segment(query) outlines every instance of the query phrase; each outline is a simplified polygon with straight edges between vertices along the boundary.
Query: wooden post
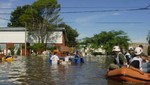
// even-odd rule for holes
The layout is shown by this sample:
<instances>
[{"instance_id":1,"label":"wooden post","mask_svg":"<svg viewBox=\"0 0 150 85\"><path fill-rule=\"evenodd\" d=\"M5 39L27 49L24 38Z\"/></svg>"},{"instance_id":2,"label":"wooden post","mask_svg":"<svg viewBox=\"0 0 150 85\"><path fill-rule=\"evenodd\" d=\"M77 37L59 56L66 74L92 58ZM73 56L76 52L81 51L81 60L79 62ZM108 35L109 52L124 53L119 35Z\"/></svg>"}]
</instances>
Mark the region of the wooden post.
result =
<instances>
[{"instance_id":1,"label":"wooden post","mask_svg":"<svg viewBox=\"0 0 150 85\"><path fill-rule=\"evenodd\" d=\"M27 46L26 43L26 21L25 23L25 57L26 55Z\"/></svg>"}]
</instances>

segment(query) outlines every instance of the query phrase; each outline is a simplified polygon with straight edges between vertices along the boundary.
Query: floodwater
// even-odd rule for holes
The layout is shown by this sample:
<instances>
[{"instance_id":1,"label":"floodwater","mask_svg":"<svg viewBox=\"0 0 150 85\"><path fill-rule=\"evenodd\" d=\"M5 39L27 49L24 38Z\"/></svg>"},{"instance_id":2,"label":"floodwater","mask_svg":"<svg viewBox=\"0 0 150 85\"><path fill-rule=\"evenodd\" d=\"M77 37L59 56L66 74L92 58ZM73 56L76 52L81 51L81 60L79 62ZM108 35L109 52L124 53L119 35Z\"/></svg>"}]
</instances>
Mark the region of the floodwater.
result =
<instances>
[{"instance_id":1,"label":"floodwater","mask_svg":"<svg viewBox=\"0 0 150 85\"><path fill-rule=\"evenodd\" d=\"M77 64L59 65L50 65L48 61L48 57L39 57L35 56L29 57L24 57L18 56L18 57L14 59L14 61L9 63L7 62L1 62L0 65L0 85L129 85L129 82L128 84L120 82L109 80L105 77L107 71L106 67L108 66L105 64L106 56L88 57L86 57L84 58L85 62L84 64L80 64L76 65ZM133 85L135 85L134 83Z\"/></svg>"}]
</instances>

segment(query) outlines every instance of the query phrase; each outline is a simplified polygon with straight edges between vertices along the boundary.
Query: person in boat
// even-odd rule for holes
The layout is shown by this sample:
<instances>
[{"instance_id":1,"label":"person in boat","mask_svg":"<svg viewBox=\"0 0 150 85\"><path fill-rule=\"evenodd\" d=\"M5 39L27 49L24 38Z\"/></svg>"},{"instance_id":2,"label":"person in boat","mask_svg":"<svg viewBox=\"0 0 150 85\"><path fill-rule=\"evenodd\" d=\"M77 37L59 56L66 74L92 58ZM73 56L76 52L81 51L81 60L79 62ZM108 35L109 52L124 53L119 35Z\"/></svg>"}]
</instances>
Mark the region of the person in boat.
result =
<instances>
[{"instance_id":1,"label":"person in boat","mask_svg":"<svg viewBox=\"0 0 150 85\"><path fill-rule=\"evenodd\" d=\"M64 60L67 62L69 62L70 54L69 52L66 52L66 55Z\"/></svg>"},{"instance_id":2,"label":"person in boat","mask_svg":"<svg viewBox=\"0 0 150 85\"><path fill-rule=\"evenodd\" d=\"M143 55L143 49L140 47L136 47L134 53L135 51L135 55L136 55L131 61L130 66L132 66L138 69L139 69L144 72L150 73L150 62L148 62L146 61L144 56Z\"/></svg>"},{"instance_id":3,"label":"person in boat","mask_svg":"<svg viewBox=\"0 0 150 85\"><path fill-rule=\"evenodd\" d=\"M142 65L142 70L145 72L150 73L150 62L148 61L143 60ZM145 59L143 56L142 59L144 58Z\"/></svg>"},{"instance_id":4,"label":"person in boat","mask_svg":"<svg viewBox=\"0 0 150 85\"><path fill-rule=\"evenodd\" d=\"M58 64L59 58L57 55L58 52L54 52L54 56L53 54L50 59L52 60L52 64Z\"/></svg>"},{"instance_id":5,"label":"person in boat","mask_svg":"<svg viewBox=\"0 0 150 85\"><path fill-rule=\"evenodd\" d=\"M69 62L70 54L69 52L66 52L63 60L60 60L60 64L71 64L70 60Z\"/></svg>"},{"instance_id":6,"label":"person in boat","mask_svg":"<svg viewBox=\"0 0 150 85\"><path fill-rule=\"evenodd\" d=\"M52 59L51 61L52 54L50 50L49 53L49 63L52 64Z\"/></svg>"},{"instance_id":7,"label":"person in boat","mask_svg":"<svg viewBox=\"0 0 150 85\"><path fill-rule=\"evenodd\" d=\"M128 65L130 63L131 59L135 56L134 52L134 48L133 47L129 47L128 50L129 51L125 53L125 57L127 61Z\"/></svg>"},{"instance_id":8,"label":"person in boat","mask_svg":"<svg viewBox=\"0 0 150 85\"><path fill-rule=\"evenodd\" d=\"M7 59L7 58L11 57L11 52L10 48L8 48L7 52L7 56L6 54L5 59Z\"/></svg>"},{"instance_id":9,"label":"person in boat","mask_svg":"<svg viewBox=\"0 0 150 85\"><path fill-rule=\"evenodd\" d=\"M148 57L148 55L147 55L143 52L142 51L141 56ZM144 46L143 45L139 45L139 47L143 49L144 52Z\"/></svg>"},{"instance_id":10,"label":"person in boat","mask_svg":"<svg viewBox=\"0 0 150 85\"><path fill-rule=\"evenodd\" d=\"M150 73L150 59L148 55L147 55L143 52L141 53L142 63L142 68L144 72ZM143 45L139 45L139 46L144 52L144 46Z\"/></svg>"},{"instance_id":11,"label":"person in boat","mask_svg":"<svg viewBox=\"0 0 150 85\"><path fill-rule=\"evenodd\" d=\"M134 51L135 55L136 55L131 61L130 66L132 66L136 68L142 70L140 71L144 71L142 69L142 59L141 55L143 51L143 49L139 47L136 47Z\"/></svg>"},{"instance_id":12,"label":"person in boat","mask_svg":"<svg viewBox=\"0 0 150 85\"><path fill-rule=\"evenodd\" d=\"M70 56L69 61L73 63L74 61L75 63L75 53L71 53Z\"/></svg>"},{"instance_id":13,"label":"person in boat","mask_svg":"<svg viewBox=\"0 0 150 85\"><path fill-rule=\"evenodd\" d=\"M122 66L127 65L127 61L122 52L121 51L120 47L118 46L114 46L112 50L112 51L114 54L113 61L111 65L110 63L109 70L111 70L116 69L121 67Z\"/></svg>"},{"instance_id":14,"label":"person in boat","mask_svg":"<svg viewBox=\"0 0 150 85\"><path fill-rule=\"evenodd\" d=\"M80 57L80 62L83 63L84 63L84 61L82 53L81 52L79 53Z\"/></svg>"},{"instance_id":15,"label":"person in boat","mask_svg":"<svg viewBox=\"0 0 150 85\"><path fill-rule=\"evenodd\" d=\"M143 52L142 53L141 55L144 62L150 62L150 57ZM143 50L144 52L144 46L143 45L139 45L139 48L140 46Z\"/></svg>"},{"instance_id":16,"label":"person in boat","mask_svg":"<svg viewBox=\"0 0 150 85\"><path fill-rule=\"evenodd\" d=\"M75 53L75 60L74 58L75 63L80 63L81 59L80 57L80 53L81 52L77 51Z\"/></svg>"}]
</instances>

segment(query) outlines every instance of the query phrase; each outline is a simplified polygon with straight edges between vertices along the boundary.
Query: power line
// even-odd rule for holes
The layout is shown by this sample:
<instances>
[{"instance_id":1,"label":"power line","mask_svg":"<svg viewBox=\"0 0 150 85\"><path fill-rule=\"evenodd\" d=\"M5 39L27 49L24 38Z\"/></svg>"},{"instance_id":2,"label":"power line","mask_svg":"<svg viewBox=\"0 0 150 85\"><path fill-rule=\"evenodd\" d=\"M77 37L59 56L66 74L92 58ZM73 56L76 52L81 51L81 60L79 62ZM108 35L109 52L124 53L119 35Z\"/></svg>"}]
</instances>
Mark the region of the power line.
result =
<instances>
[{"instance_id":1,"label":"power line","mask_svg":"<svg viewBox=\"0 0 150 85\"><path fill-rule=\"evenodd\" d=\"M139 8L137 7L62 7L60 8L67 9L74 9L78 8L77 9L79 8L82 9L80 8L84 9L88 8L92 9L99 8Z\"/></svg>"},{"instance_id":2,"label":"power line","mask_svg":"<svg viewBox=\"0 0 150 85\"><path fill-rule=\"evenodd\" d=\"M150 6L150 5L149 5L144 8L149 8Z\"/></svg>"},{"instance_id":3,"label":"power line","mask_svg":"<svg viewBox=\"0 0 150 85\"><path fill-rule=\"evenodd\" d=\"M71 11L61 12L59 12L63 14L66 13L89 13L102 12L115 12L119 11L117 12L122 11L137 11L150 10L150 8L138 8L136 9L132 9L120 10L103 10L91 11Z\"/></svg>"},{"instance_id":4,"label":"power line","mask_svg":"<svg viewBox=\"0 0 150 85\"><path fill-rule=\"evenodd\" d=\"M139 24L144 22L125 22L119 21L121 22L97 22L95 23L106 24Z\"/></svg>"},{"instance_id":5,"label":"power line","mask_svg":"<svg viewBox=\"0 0 150 85\"><path fill-rule=\"evenodd\" d=\"M67 13L90 13L103 12L112 12L125 11L139 11L146 10L150 10L150 5L147 6L143 8L130 9L122 10L106 10L92 11L73 11L59 12L60 13L64 14ZM63 7L66 8L100 8L98 7ZM12 13L8 13L2 12L4 13L0 13L0 15L9 15ZM9 19L4 18L0 17L0 19L9 21ZM16 9L14 8L0 8L1 9ZM107 23L108 23L108 22L107 21ZM109 21L109 23L110 23L110 22ZM120 22L119 21L119 23L120 23Z\"/></svg>"},{"instance_id":6,"label":"power line","mask_svg":"<svg viewBox=\"0 0 150 85\"><path fill-rule=\"evenodd\" d=\"M118 10L107 10L93 11L77 11L63 12L59 12L62 13L88 13L101 12L110 12L123 11L137 11L146 10L150 10L149 6L150 8L150 5L149 5L143 8L136 8L132 9ZM100 8L98 7L89 7L92 8ZM81 8L79 7L72 7L75 8ZM86 8L90 8L88 7L83 7ZM104 7L103 6L103 8L104 8Z\"/></svg>"},{"instance_id":7,"label":"power line","mask_svg":"<svg viewBox=\"0 0 150 85\"><path fill-rule=\"evenodd\" d=\"M60 12L61 13L88 13L101 12L112 12L121 11L119 10L101 10L99 11L72 11Z\"/></svg>"},{"instance_id":8,"label":"power line","mask_svg":"<svg viewBox=\"0 0 150 85\"><path fill-rule=\"evenodd\" d=\"M104 24L141 24L145 22L141 22L129 21L125 22L121 21L115 22L116 21L112 22L114 21L110 22L89 22L91 23ZM76 23L74 22L64 22L67 23Z\"/></svg>"},{"instance_id":9,"label":"power line","mask_svg":"<svg viewBox=\"0 0 150 85\"><path fill-rule=\"evenodd\" d=\"M146 10L150 10L149 6L150 8L150 5L149 5L143 8L127 9L123 10L113 9L115 10L99 10L91 11L93 10L89 11L66 11L62 12L64 11L60 12L58 12L63 14L68 13L90 13L103 12L110 12L123 11L139 11ZM0 13L2 15L10 15L12 13L6 13L2 12L4 13ZM68 8L82 8L80 7L65 7ZM81 7L84 8L98 8L96 7ZM4 7L3 9L5 9ZM10 9L9 7L8 9Z\"/></svg>"},{"instance_id":10,"label":"power line","mask_svg":"<svg viewBox=\"0 0 150 85\"><path fill-rule=\"evenodd\" d=\"M80 8L84 9L88 8L92 9L99 8L131 8L129 9L136 8L140 8L138 7L92 7L89 6L85 7L62 7L60 8L69 9L74 9L78 8L77 9L79 8L82 9ZM5 10L9 9L7 10L12 9L17 9L15 8L10 8L12 7L8 8L0 7L0 9L5 9Z\"/></svg>"},{"instance_id":11,"label":"power line","mask_svg":"<svg viewBox=\"0 0 150 85\"><path fill-rule=\"evenodd\" d=\"M90 11L70 11L60 12L58 12L63 14L66 13L90 13L103 12L111 12L124 11L136 11L140 10L138 11L143 10L150 10L150 8L137 8L139 9L134 9L120 10L104 10ZM10 15L12 13L0 13L2 15Z\"/></svg>"}]
</instances>

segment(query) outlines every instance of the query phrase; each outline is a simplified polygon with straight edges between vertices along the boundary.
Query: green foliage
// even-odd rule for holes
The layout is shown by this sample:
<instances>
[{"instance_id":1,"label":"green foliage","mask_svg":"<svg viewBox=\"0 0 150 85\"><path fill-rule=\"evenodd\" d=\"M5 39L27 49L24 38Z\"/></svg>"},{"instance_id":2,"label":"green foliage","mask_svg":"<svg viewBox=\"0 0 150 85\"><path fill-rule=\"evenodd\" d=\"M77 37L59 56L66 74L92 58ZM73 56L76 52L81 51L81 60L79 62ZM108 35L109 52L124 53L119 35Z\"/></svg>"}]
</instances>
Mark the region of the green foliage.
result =
<instances>
[{"instance_id":1,"label":"green foliage","mask_svg":"<svg viewBox=\"0 0 150 85\"><path fill-rule=\"evenodd\" d=\"M148 50L146 51L149 53L147 53L150 57L150 46L148 46Z\"/></svg>"},{"instance_id":2,"label":"green foliage","mask_svg":"<svg viewBox=\"0 0 150 85\"><path fill-rule=\"evenodd\" d=\"M66 41L65 39L66 42L65 42L67 46L74 47L78 44L77 43L76 39L78 36L79 35L77 31L69 26L70 25L66 25L65 23L63 23L58 26L60 27L64 27L65 29L66 37L65 35L66 39L65 37Z\"/></svg>"},{"instance_id":3,"label":"green foliage","mask_svg":"<svg viewBox=\"0 0 150 85\"><path fill-rule=\"evenodd\" d=\"M40 43L35 43L34 45L30 46L30 49L35 51L35 52L39 51L44 50L44 44Z\"/></svg>"},{"instance_id":4,"label":"green foliage","mask_svg":"<svg viewBox=\"0 0 150 85\"><path fill-rule=\"evenodd\" d=\"M12 55L14 55L14 47L12 47L10 48L11 54Z\"/></svg>"},{"instance_id":5,"label":"green foliage","mask_svg":"<svg viewBox=\"0 0 150 85\"><path fill-rule=\"evenodd\" d=\"M150 30L149 30L146 40L147 40L149 45L150 45Z\"/></svg>"},{"instance_id":6,"label":"green foliage","mask_svg":"<svg viewBox=\"0 0 150 85\"><path fill-rule=\"evenodd\" d=\"M19 55L21 54L21 49L20 48L18 49L16 54Z\"/></svg>"},{"instance_id":7,"label":"green foliage","mask_svg":"<svg viewBox=\"0 0 150 85\"><path fill-rule=\"evenodd\" d=\"M115 31L113 30L108 32L104 31L100 33L98 34L97 34L90 38L85 38L83 42L81 43L85 44L85 42L88 47L90 45L91 48L96 49L100 48L105 49L108 54L110 54L112 50L113 46L117 45L121 46L121 47L126 49L127 48L129 44L128 41L130 40L126 34L127 33L125 33L122 31Z\"/></svg>"},{"instance_id":8,"label":"green foliage","mask_svg":"<svg viewBox=\"0 0 150 85\"><path fill-rule=\"evenodd\" d=\"M53 50L57 48L54 46L50 47L47 47L47 50L50 50L51 52L55 51Z\"/></svg>"},{"instance_id":9,"label":"green foliage","mask_svg":"<svg viewBox=\"0 0 150 85\"><path fill-rule=\"evenodd\" d=\"M11 13L10 22L9 24L8 22L8 27L24 27L25 25L24 21L22 24L22 21L20 19L21 15L24 14L25 10L31 6L29 5L25 5L23 6L19 6ZM20 21L21 21L21 22L20 23Z\"/></svg>"}]
</instances>

